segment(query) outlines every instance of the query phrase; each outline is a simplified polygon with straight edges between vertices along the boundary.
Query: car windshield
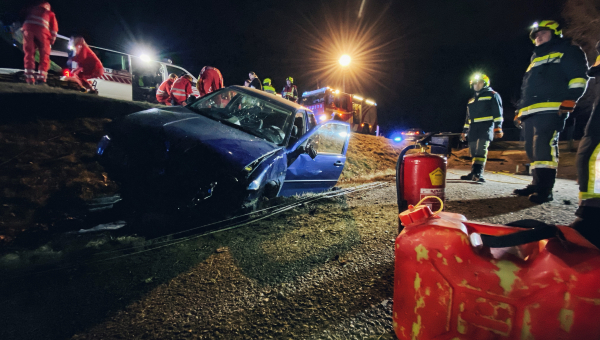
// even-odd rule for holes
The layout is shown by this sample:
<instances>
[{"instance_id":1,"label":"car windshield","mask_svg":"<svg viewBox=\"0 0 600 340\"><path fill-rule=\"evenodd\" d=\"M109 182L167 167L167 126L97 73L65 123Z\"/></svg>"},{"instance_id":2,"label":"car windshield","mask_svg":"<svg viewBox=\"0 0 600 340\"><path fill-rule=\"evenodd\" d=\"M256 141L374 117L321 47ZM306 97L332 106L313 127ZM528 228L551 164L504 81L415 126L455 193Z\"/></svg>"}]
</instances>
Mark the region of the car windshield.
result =
<instances>
[{"instance_id":1,"label":"car windshield","mask_svg":"<svg viewBox=\"0 0 600 340\"><path fill-rule=\"evenodd\" d=\"M292 123L293 111L277 104L254 96L231 89L224 89L217 92L210 94L199 99L187 107L195 112L259 137L276 144L280 145L285 141L286 135Z\"/></svg>"}]
</instances>

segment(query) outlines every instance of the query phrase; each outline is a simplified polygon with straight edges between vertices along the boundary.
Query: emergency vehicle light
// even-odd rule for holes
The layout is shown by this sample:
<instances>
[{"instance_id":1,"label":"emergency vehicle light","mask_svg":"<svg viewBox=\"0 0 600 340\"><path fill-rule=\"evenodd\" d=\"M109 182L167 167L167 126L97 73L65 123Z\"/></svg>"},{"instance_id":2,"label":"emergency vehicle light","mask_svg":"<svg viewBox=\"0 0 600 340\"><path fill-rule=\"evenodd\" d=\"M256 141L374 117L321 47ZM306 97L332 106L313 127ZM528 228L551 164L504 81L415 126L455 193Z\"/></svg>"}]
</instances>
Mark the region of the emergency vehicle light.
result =
<instances>
[{"instance_id":1,"label":"emergency vehicle light","mask_svg":"<svg viewBox=\"0 0 600 340\"><path fill-rule=\"evenodd\" d=\"M375 102L374 102L370 100L366 100L365 102L370 105L375 105Z\"/></svg>"},{"instance_id":2,"label":"emergency vehicle light","mask_svg":"<svg viewBox=\"0 0 600 340\"><path fill-rule=\"evenodd\" d=\"M358 96L354 95L353 98L360 101L364 100L365 99Z\"/></svg>"},{"instance_id":3,"label":"emergency vehicle light","mask_svg":"<svg viewBox=\"0 0 600 340\"><path fill-rule=\"evenodd\" d=\"M141 54L143 55L140 55L140 59L145 62L149 62L151 60L149 56L145 54Z\"/></svg>"},{"instance_id":4,"label":"emergency vehicle light","mask_svg":"<svg viewBox=\"0 0 600 340\"><path fill-rule=\"evenodd\" d=\"M395 136L394 141L398 142L402 141L402 138L400 137L396 137Z\"/></svg>"}]
</instances>

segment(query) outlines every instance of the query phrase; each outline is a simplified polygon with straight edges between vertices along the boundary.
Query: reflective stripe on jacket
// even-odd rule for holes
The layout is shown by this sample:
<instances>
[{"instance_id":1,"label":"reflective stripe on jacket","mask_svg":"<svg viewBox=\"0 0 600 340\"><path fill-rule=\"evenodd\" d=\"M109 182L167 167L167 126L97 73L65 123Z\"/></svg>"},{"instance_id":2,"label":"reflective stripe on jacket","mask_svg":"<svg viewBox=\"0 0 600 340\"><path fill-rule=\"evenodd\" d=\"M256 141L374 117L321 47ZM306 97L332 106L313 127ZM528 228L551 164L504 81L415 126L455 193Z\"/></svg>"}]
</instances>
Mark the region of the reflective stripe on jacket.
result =
<instances>
[{"instance_id":1,"label":"reflective stripe on jacket","mask_svg":"<svg viewBox=\"0 0 600 340\"><path fill-rule=\"evenodd\" d=\"M173 84L171 91L171 98L175 99L178 104L185 102L188 97L193 93L192 86L191 82L185 77L181 77L176 80Z\"/></svg>"},{"instance_id":2,"label":"reflective stripe on jacket","mask_svg":"<svg viewBox=\"0 0 600 340\"><path fill-rule=\"evenodd\" d=\"M276 94L276 92L275 88L269 85L264 85L263 88L264 91L272 94Z\"/></svg>"},{"instance_id":3,"label":"reflective stripe on jacket","mask_svg":"<svg viewBox=\"0 0 600 340\"><path fill-rule=\"evenodd\" d=\"M173 79L170 78L161 83L161 84L157 90L156 95L157 99L160 98L166 98L170 97L171 93L171 89L174 83Z\"/></svg>"},{"instance_id":4,"label":"reflective stripe on jacket","mask_svg":"<svg viewBox=\"0 0 600 340\"><path fill-rule=\"evenodd\" d=\"M286 86L284 88L282 92L282 97L289 100L293 101L297 101L298 99L298 93L296 85L291 85L290 87Z\"/></svg>"},{"instance_id":5,"label":"reflective stripe on jacket","mask_svg":"<svg viewBox=\"0 0 600 340\"><path fill-rule=\"evenodd\" d=\"M523 119L534 114L547 113L556 113L563 101L568 100L576 101L584 94L587 84L587 61L585 55L579 46L572 45L570 40L554 37L548 42L536 47L523 79L521 90L521 98L519 102L519 116Z\"/></svg>"},{"instance_id":6,"label":"reflective stripe on jacket","mask_svg":"<svg viewBox=\"0 0 600 340\"><path fill-rule=\"evenodd\" d=\"M463 129L463 133L467 133L471 126L471 124L478 123L486 123L486 126L494 125L494 128L501 128L503 120L503 110L502 101L500 95L489 87L484 87L481 91L468 101L467 108L467 113Z\"/></svg>"},{"instance_id":7,"label":"reflective stripe on jacket","mask_svg":"<svg viewBox=\"0 0 600 340\"><path fill-rule=\"evenodd\" d=\"M33 7L28 14L25 21L24 20L23 30L36 30L40 28L38 27L43 27L44 30L47 30L51 37L51 41L53 42L57 36L58 30L58 26L54 12L46 10L45 8L40 5L39 6Z\"/></svg>"}]
</instances>

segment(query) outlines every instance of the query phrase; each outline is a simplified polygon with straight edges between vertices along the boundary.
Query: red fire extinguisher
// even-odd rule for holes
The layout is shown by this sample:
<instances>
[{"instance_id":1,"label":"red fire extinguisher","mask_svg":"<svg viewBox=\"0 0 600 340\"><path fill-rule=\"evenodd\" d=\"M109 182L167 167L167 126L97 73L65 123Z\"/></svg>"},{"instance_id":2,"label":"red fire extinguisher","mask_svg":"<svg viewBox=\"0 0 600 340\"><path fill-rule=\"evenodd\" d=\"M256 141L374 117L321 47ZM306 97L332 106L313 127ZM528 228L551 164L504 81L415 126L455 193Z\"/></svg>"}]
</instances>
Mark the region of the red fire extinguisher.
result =
<instances>
[{"instance_id":1,"label":"red fire extinguisher","mask_svg":"<svg viewBox=\"0 0 600 340\"><path fill-rule=\"evenodd\" d=\"M426 146L431 144L429 142L434 133L431 133L426 135L414 144L410 145L403 149L399 156L396 167L396 183L398 208L400 213L408 209L408 205L416 205L419 201L428 196L438 196L443 202L445 197L446 175L447 161L446 157L430 154L426 152ZM437 199L432 198L428 198L421 203L427 206L433 211L440 210L441 204ZM422 149L419 153L407 155L405 154L412 149ZM403 228L399 219L399 232Z\"/></svg>"}]
</instances>

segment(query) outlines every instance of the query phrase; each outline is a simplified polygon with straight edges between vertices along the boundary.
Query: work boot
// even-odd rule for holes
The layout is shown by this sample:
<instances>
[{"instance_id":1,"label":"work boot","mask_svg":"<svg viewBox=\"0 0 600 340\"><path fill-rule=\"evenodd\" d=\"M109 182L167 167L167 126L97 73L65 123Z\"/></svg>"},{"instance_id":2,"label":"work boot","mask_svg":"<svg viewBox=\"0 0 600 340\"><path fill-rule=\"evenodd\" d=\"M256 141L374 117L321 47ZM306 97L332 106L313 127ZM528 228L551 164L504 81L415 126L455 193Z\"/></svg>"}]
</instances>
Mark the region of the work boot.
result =
<instances>
[{"instance_id":1,"label":"work boot","mask_svg":"<svg viewBox=\"0 0 600 340\"><path fill-rule=\"evenodd\" d=\"M473 180L474 181L480 183L485 183L485 179L483 177L483 169L484 165L482 164L473 164L472 168Z\"/></svg>"},{"instance_id":2,"label":"work boot","mask_svg":"<svg viewBox=\"0 0 600 340\"><path fill-rule=\"evenodd\" d=\"M513 192L513 194L520 196L529 196L536 192L536 186L531 184L529 185L522 189L515 189Z\"/></svg>"},{"instance_id":3,"label":"work boot","mask_svg":"<svg viewBox=\"0 0 600 340\"><path fill-rule=\"evenodd\" d=\"M474 180L474 176L473 172L472 172L468 174L460 177L461 180L467 180L471 181Z\"/></svg>"},{"instance_id":4,"label":"work boot","mask_svg":"<svg viewBox=\"0 0 600 340\"><path fill-rule=\"evenodd\" d=\"M483 178L482 174L481 176L475 177L474 180L479 183L484 183L487 181Z\"/></svg>"},{"instance_id":5,"label":"work boot","mask_svg":"<svg viewBox=\"0 0 600 340\"><path fill-rule=\"evenodd\" d=\"M600 225L598 221L600 221L600 208L596 207L580 206L575 214L577 217L570 227L576 230L591 243L600 249Z\"/></svg>"},{"instance_id":6,"label":"work boot","mask_svg":"<svg viewBox=\"0 0 600 340\"><path fill-rule=\"evenodd\" d=\"M553 197L552 190L551 188L538 188L537 191L529 196L529 201L533 203L540 204L548 202L553 201Z\"/></svg>"}]
</instances>

